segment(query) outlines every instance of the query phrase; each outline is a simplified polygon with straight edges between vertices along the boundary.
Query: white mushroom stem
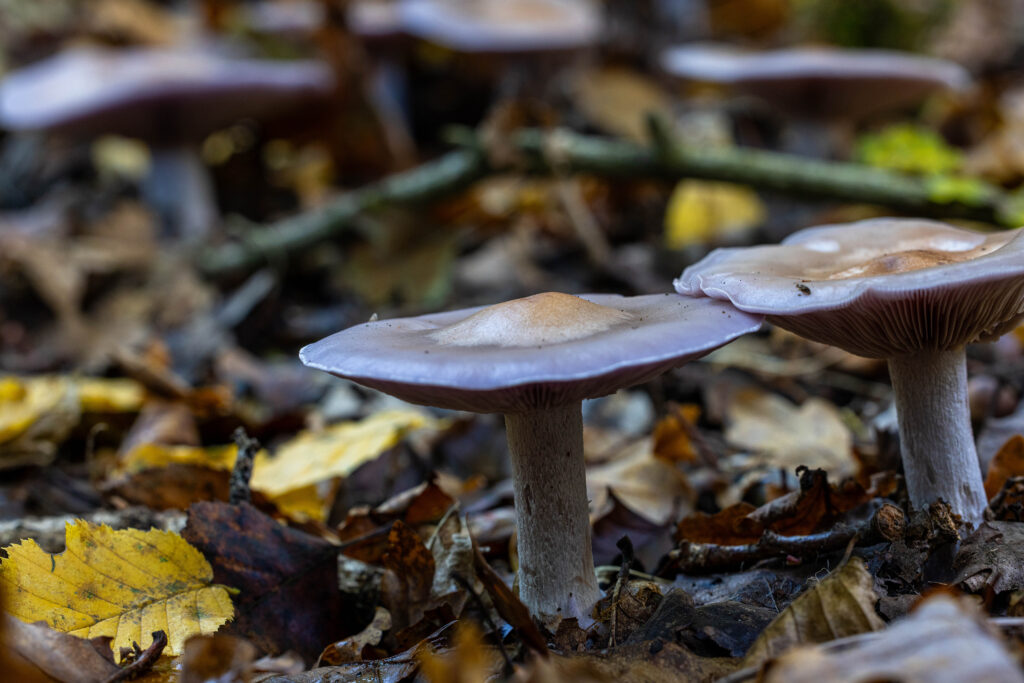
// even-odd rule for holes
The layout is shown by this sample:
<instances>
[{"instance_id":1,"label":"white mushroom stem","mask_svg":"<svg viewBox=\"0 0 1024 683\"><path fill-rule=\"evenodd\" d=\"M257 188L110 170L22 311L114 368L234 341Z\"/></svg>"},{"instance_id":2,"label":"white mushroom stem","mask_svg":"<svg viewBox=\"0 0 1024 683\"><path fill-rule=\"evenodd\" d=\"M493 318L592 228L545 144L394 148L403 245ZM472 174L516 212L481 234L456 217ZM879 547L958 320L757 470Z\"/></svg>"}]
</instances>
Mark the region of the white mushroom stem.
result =
<instances>
[{"instance_id":1,"label":"white mushroom stem","mask_svg":"<svg viewBox=\"0 0 1024 683\"><path fill-rule=\"evenodd\" d=\"M165 221L165 229L173 235L191 243L199 242L208 237L217 220L217 213L215 194L210 174L197 151L187 146L172 147L156 147L152 149L150 173L144 182L143 192Z\"/></svg>"},{"instance_id":2,"label":"white mushroom stem","mask_svg":"<svg viewBox=\"0 0 1024 683\"><path fill-rule=\"evenodd\" d=\"M894 392L899 425L902 459L910 501L914 509L925 509L932 502L941 499L949 504L953 510L974 527L980 522L987 503L970 421L967 387L966 358L964 348L948 351L925 351L889 360L889 369Z\"/></svg>"},{"instance_id":3,"label":"white mushroom stem","mask_svg":"<svg viewBox=\"0 0 1024 683\"><path fill-rule=\"evenodd\" d=\"M601 595L594 572L583 452L581 404L576 402L568 405L505 415L513 472L519 563L519 597L534 616L544 621L559 617L586 617Z\"/></svg>"}]
</instances>

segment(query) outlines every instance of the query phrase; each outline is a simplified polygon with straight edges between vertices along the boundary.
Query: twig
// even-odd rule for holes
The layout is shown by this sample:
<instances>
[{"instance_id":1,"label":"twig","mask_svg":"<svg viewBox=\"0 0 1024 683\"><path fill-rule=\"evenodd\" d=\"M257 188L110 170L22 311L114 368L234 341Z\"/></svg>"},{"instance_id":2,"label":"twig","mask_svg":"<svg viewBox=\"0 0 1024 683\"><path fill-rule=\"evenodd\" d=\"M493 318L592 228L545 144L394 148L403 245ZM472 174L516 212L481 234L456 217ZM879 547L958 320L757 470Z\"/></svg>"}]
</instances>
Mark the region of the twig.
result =
<instances>
[{"instance_id":1,"label":"twig","mask_svg":"<svg viewBox=\"0 0 1024 683\"><path fill-rule=\"evenodd\" d=\"M117 683L130 680L148 672L160 657L168 643L167 633L161 629L152 633L152 643L145 651L141 651L137 643L133 643L137 657L133 662L106 680L104 683ZM128 649L123 648L122 652Z\"/></svg>"},{"instance_id":2,"label":"twig","mask_svg":"<svg viewBox=\"0 0 1024 683\"><path fill-rule=\"evenodd\" d=\"M616 643L617 623L618 605L622 588L628 581L631 567L635 556L633 546L628 536L624 536L617 541L616 545L622 554L620 569L611 595L611 621L608 647L614 647Z\"/></svg>"},{"instance_id":3,"label":"twig","mask_svg":"<svg viewBox=\"0 0 1024 683\"><path fill-rule=\"evenodd\" d=\"M456 572L451 575L452 579L462 587L469 595L473 600L480 612L485 626L493 636L501 653L505 663L505 674L510 675L514 670L512 662L505 648L504 643L499 630L491 617L490 611L484 603L481 596L473 589L469 580L460 573Z\"/></svg>"},{"instance_id":4,"label":"twig","mask_svg":"<svg viewBox=\"0 0 1024 683\"><path fill-rule=\"evenodd\" d=\"M229 488L229 502L233 505L251 502L251 494L250 481L253 469L254 458L260 447L259 441L249 437L243 427L238 427L233 435L238 450L235 464L230 477Z\"/></svg>"},{"instance_id":5,"label":"twig","mask_svg":"<svg viewBox=\"0 0 1024 683\"><path fill-rule=\"evenodd\" d=\"M689 148L672 137L670 130L655 125L655 144L650 147L627 141L579 134L564 130L549 132L528 128L502 138L502 144L513 148L516 168L489 164L486 147L477 134L467 129L455 129L447 138L463 147L438 159L342 195L320 209L248 231L239 241L207 249L197 257L200 270L210 278L243 272L332 239L351 225L362 213L382 206L418 203L448 195L489 174L516 170L525 161L530 172L545 174L587 174L615 178L701 179L727 181L799 196L877 204L913 214L943 218L968 218L996 223L1013 221L1006 211L1011 204L1011 195L996 187L978 182L976 193L960 201L948 201L937 194L930 180L857 164L819 160L746 148Z\"/></svg>"},{"instance_id":6,"label":"twig","mask_svg":"<svg viewBox=\"0 0 1024 683\"><path fill-rule=\"evenodd\" d=\"M765 531L756 543L736 546L682 542L681 546L670 553L674 568L684 573L710 573L742 567L761 560L789 555L804 557L838 551L851 545L871 545L881 542L891 542L902 537L905 520L903 512L896 506L885 503L871 517L858 524L840 524L825 532L801 536L784 536L771 531Z\"/></svg>"},{"instance_id":7,"label":"twig","mask_svg":"<svg viewBox=\"0 0 1024 683\"><path fill-rule=\"evenodd\" d=\"M394 175L343 195L318 210L291 217L266 226L251 228L239 241L208 249L198 255L198 265L201 272L211 277L237 274L263 265L281 257L296 253L331 239L348 227L364 212L386 205L416 203L453 193L485 174L485 163L482 155L476 150L458 150L411 170Z\"/></svg>"}]
</instances>

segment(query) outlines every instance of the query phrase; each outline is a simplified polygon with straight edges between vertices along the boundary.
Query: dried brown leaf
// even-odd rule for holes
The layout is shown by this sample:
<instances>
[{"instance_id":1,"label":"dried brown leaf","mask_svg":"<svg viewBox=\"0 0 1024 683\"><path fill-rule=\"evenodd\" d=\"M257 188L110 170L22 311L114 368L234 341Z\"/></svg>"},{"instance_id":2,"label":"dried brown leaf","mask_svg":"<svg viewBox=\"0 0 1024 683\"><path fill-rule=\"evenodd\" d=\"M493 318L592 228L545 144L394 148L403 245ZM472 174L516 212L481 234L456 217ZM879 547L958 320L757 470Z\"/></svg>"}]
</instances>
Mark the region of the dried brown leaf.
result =
<instances>
[{"instance_id":1,"label":"dried brown leaf","mask_svg":"<svg viewBox=\"0 0 1024 683\"><path fill-rule=\"evenodd\" d=\"M860 558L852 557L848 562L798 597L769 624L747 653L745 665L755 666L770 658L781 654L796 645L819 643L869 631L875 631L884 627L884 623L874 609L878 598L874 590L874 580Z\"/></svg>"}]
</instances>

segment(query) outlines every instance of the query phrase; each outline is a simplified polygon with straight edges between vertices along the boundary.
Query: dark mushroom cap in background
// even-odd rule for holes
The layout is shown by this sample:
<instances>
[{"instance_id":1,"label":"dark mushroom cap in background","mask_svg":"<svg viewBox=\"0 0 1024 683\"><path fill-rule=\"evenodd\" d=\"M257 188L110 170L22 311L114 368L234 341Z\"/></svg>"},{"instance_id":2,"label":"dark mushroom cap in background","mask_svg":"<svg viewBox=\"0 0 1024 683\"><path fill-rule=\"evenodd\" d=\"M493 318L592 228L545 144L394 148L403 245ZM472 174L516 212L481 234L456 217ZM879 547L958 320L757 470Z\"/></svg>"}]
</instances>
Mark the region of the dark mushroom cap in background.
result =
<instances>
[{"instance_id":1,"label":"dark mushroom cap in background","mask_svg":"<svg viewBox=\"0 0 1024 683\"><path fill-rule=\"evenodd\" d=\"M460 52L494 54L511 54L529 52L558 52L582 49L597 43L601 30L601 18L598 8L589 0L407 0L401 4L403 23L410 34Z\"/></svg>"},{"instance_id":2,"label":"dark mushroom cap in background","mask_svg":"<svg viewBox=\"0 0 1024 683\"><path fill-rule=\"evenodd\" d=\"M953 62L894 51L827 48L796 48L756 52L746 52L732 48L707 44L672 47L661 56L662 68L674 77L695 81L727 85L737 91L759 98L796 117L829 119L834 118L859 120L875 114L915 105L932 93L944 90L960 90L970 86L971 78L966 70Z\"/></svg>"},{"instance_id":3,"label":"dark mushroom cap in background","mask_svg":"<svg viewBox=\"0 0 1024 683\"><path fill-rule=\"evenodd\" d=\"M574 295L545 293L496 305L407 318L369 322L344 330L302 349L299 356L305 364L357 382L414 403L475 412L516 413L605 395L649 380L674 367L701 356L739 336L757 330L761 317L741 313L729 305L707 299L691 299L672 294L625 297L617 295Z\"/></svg>"},{"instance_id":4,"label":"dark mushroom cap in background","mask_svg":"<svg viewBox=\"0 0 1024 683\"><path fill-rule=\"evenodd\" d=\"M679 293L730 301L740 310L767 315L768 320L809 339L833 345L864 357L887 358L926 349L951 350L970 342L994 338L1012 329L1024 313L1024 229L984 234L928 220L884 218L845 224L814 227L794 233L778 245L720 249L685 270L674 284Z\"/></svg>"},{"instance_id":5,"label":"dark mushroom cap in background","mask_svg":"<svg viewBox=\"0 0 1024 683\"><path fill-rule=\"evenodd\" d=\"M0 126L14 130L44 130L84 135L115 133L155 142L175 143L200 140L206 135L241 118L265 118L326 97L333 90L333 77L326 65L313 61L280 61L228 58L197 50L143 48L111 50L94 48L73 48L7 75L0 83Z\"/></svg>"}]
</instances>

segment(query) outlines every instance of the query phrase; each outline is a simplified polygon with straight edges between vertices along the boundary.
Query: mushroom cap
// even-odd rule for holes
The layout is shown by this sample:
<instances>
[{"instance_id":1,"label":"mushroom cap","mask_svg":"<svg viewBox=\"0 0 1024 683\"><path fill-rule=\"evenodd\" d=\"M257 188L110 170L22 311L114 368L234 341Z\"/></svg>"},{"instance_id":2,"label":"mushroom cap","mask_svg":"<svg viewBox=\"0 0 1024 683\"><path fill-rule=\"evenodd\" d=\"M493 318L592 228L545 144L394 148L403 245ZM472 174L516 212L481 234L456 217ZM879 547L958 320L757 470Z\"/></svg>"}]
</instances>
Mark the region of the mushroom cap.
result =
<instances>
[{"instance_id":1,"label":"mushroom cap","mask_svg":"<svg viewBox=\"0 0 1024 683\"><path fill-rule=\"evenodd\" d=\"M687 269L673 283L680 294L727 300L741 310L765 315L769 321L809 339L833 345L864 357L887 358L924 350L952 350L970 342L995 338L1012 328L1024 313L1024 229L991 233L980 233L929 220L885 218L810 228L792 234L779 245L718 249Z\"/></svg>"},{"instance_id":2,"label":"mushroom cap","mask_svg":"<svg viewBox=\"0 0 1024 683\"><path fill-rule=\"evenodd\" d=\"M827 48L793 48L759 52L749 52L727 47L704 44L675 47L665 51L661 58L662 68L671 75L689 80L725 84L739 91L759 98L794 116L861 119L880 112L903 108L917 103L935 91L964 89L971 84L970 74L954 62L895 51Z\"/></svg>"},{"instance_id":3,"label":"mushroom cap","mask_svg":"<svg viewBox=\"0 0 1024 683\"><path fill-rule=\"evenodd\" d=\"M347 25L352 32L364 40L379 41L393 40L405 35L405 30L401 6L399 0L352 0L347 6Z\"/></svg>"},{"instance_id":4,"label":"mushroom cap","mask_svg":"<svg viewBox=\"0 0 1024 683\"><path fill-rule=\"evenodd\" d=\"M83 134L115 133L155 141L194 141L242 117L268 117L328 95L333 87L333 77L327 65L313 61L280 61L228 58L197 50L142 48L112 50L93 48L72 48L7 75L0 84L0 126L15 130L44 130Z\"/></svg>"},{"instance_id":5,"label":"mushroom cap","mask_svg":"<svg viewBox=\"0 0 1024 683\"><path fill-rule=\"evenodd\" d=\"M642 383L760 327L761 317L742 313L726 303L664 294L633 297L592 294L576 296L554 293L545 293L500 304L408 318L375 321L351 327L300 350L301 362L418 404L478 412L515 413L579 401Z\"/></svg>"},{"instance_id":6,"label":"mushroom cap","mask_svg":"<svg viewBox=\"0 0 1024 683\"><path fill-rule=\"evenodd\" d=\"M407 31L411 34L457 51L470 53L507 54L533 52L555 52L583 49L597 42L601 29L600 14L591 0L405 0L401 6L403 22Z\"/></svg>"}]
</instances>

